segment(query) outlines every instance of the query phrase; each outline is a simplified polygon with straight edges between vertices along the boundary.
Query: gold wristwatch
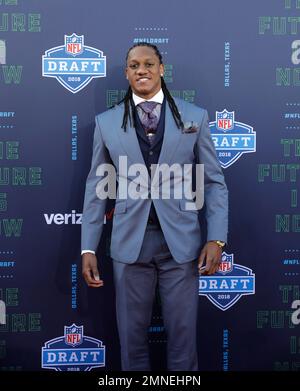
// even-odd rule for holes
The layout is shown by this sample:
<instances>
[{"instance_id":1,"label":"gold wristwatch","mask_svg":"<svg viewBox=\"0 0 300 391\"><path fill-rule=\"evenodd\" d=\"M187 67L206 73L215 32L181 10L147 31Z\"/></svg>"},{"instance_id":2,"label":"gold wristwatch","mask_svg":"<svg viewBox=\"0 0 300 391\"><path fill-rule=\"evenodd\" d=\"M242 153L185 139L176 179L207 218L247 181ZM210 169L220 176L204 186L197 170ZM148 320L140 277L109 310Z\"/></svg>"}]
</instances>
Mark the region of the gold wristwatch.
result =
<instances>
[{"instance_id":1,"label":"gold wristwatch","mask_svg":"<svg viewBox=\"0 0 300 391\"><path fill-rule=\"evenodd\" d=\"M226 243L222 241L218 240L213 240L211 241L215 243L222 249L223 249Z\"/></svg>"}]
</instances>

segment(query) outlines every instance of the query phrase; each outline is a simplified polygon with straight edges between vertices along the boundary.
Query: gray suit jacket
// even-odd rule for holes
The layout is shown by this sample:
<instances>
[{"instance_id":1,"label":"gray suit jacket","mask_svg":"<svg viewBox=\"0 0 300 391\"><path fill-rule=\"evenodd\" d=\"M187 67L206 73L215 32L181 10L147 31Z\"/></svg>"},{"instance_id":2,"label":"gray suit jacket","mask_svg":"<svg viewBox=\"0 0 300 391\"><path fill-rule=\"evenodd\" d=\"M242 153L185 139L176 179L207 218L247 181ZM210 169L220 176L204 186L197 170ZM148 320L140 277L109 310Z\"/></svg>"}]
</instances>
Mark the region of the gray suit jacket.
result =
<instances>
[{"instance_id":1,"label":"gray suit jacket","mask_svg":"<svg viewBox=\"0 0 300 391\"><path fill-rule=\"evenodd\" d=\"M204 163L204 190L205 212L207 224L207 240L221 240L227 242L228 218L228 193L221 167L217 158L213 142L210 134L207 111L180 99L175 99L178 108L184 123L193 122L199 125L194 133L185 133L177 128L168 104L166 106L164 138L158 164L194 164L196 155L199 163ZM145 164L138 141L135 129L128 124L126 132L121 127L124 110L124 105L120 104L96 117L91 168L87 177L82 222L82 250L91 250L96 251L103 229L106 201L99 199L96 193L97 184L104 177L97 175L97 168L100 164L112 162L118 170L120 156L127 156L128 166L134 163ZM186 210L186 199L163 199L159 198L152 200L166 241L173 257L178 263L184 263L195 259L199 256L202 243L198 210ZM111 242L111 258L126 263L132 263L137 260L142 245L151 203L151 199L120 199L118 191L114 213ZM134 181L134 177L127 176L127 184ZM156 185L159 189L162 184L159 180Z\"/></svg>"}]
</instances>

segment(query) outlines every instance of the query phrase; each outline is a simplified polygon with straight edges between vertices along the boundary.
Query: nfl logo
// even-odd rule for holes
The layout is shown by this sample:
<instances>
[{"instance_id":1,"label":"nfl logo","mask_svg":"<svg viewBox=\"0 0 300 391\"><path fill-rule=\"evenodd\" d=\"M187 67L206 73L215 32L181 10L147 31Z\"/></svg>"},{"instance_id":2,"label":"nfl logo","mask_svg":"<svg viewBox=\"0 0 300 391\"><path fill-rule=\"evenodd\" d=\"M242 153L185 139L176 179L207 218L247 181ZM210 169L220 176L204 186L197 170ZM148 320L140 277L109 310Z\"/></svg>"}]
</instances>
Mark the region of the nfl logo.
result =
<instances>
[{"instance_id":1,"label":"nfl logo","mask_svg":"<svg viewBox=\"0 0 300 391\"><path fill-rule=\"evenodd\" d=\"M216 111L216 125L217 129L221 130L224 132L225 132L234 128L234 112L228 112L226 109L221 112Z\"/></svg>"},{"instance_id":2,"label":"nfl logo","mask_svg":"<svg viewBox=\"0 0 300 391\"><path fill-rule=\"evenodd\" d=\"M83 52L84 38L83 36L78 36L74 33L70 36L65 35L65 49L66 53L70 54L74 56L81 54Z\"/></svg>"},{"instance_id":3,"label":"nfl logo","mask_svg":"<svg viewBox=\"0 0 300 391\"><path fill-rule=\"evenodd\" d=\"M218 272L225 274L231 272L233 268L233 254L229 254L229 255L224 252L222 255L222 259L220 264L219 267Z\"/></svg>"},{"instance_id":4,"label":"nfl logo","mask_svg":"<svg viewBox=\"0 0 300 391\"><path fill-rule=\"evenodd\" d=\"M83 339L83 326L81 326L79 327L74 324L70 325L72 326L66 326L64 327L65 331L65 343L74 347L75 346L81 344Z\"/></svg>"}]
</instances>

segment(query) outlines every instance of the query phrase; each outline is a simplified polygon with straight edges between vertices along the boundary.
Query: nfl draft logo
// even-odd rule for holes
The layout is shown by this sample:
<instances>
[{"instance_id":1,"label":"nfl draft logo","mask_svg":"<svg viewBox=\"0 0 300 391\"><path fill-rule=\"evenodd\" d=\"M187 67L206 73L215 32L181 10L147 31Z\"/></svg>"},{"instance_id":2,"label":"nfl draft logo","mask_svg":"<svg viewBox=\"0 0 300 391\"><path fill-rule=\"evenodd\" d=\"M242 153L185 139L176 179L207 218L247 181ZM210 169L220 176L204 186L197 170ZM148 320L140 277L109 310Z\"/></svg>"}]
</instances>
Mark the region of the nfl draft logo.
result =
<instances>
[{"instance_id":1,"label":"nfl draft logo","mask_svg":"<svg viewBox=\"0 0 300 391\"><path fill-rule=\"evenodd\" d=\"M66 52L69 53L74 56L83 53L83 36L78 36L75 34L70 35L72 36L65 36L66 48Z\"/></svg>"},{"instance_id":2,"label":"nfl draft logo","mask_svg":"<svg viewBox=\"0 0 300 391\"><path fill-rule=\"evenodd\" d=\"M58 371L90 371L91 369L105 366L105 347L101 341L92 337L84 336L83 331L83 326L78 326L74 324L70 326L64 326L64 336L58 337L47 341L42 349L42 368Z\"/></svg>"},{"instance_id":3,"label":"nfl draft logo","mask_svg":"<svg viewBox=\"0 0 300 391\"><path fill-rule=\"evenodd\" d=\"M199 295L206 296L215 306L224 311L233 306L242 296L247 295L255 294L255 275L250 268L238 264L234 264L234 255L223 252L222 255L222 259L218 271L213 275L207 275L199 277Z\"/></svg>"},{"instance_id":4,"label":"nfl draft logo","mask_svg":"<svg viewBox=\"0 0 300 391\"><path fill-rule=\"evenodd\" d=\"M234 125L234 112L228 112L227 110L223 110L223 112L216 112L217 125L217 129L219 129L225 132L229 130L233 129Z\"/></svg>"},{"instance_id":5,"label":"nfl draft logo","mask_svg":"<svg viewBox=\"0 0 300 391\"><path fill-rule=\"evenodd\" d=\"M251 126L244 123L235 121L235 112L230 112L225 109L221 112L216 111L216 119L214 122L210 122L209 126L211 131L212 137L217 153L222 168L227 168L234 163L245 153L256 152L256 134Z\"/></svg>"},{"instance_id":6,"label":"nfl draft logo","mask_svg":"<svg viewBox=\"0 0 300 391\"><path fill-rule=\"evenodd\" d=\"M83 326L81 326L79 327L74 324L73 325L69 327L67 326L64 327L65 343L74 347L82 343L83 331Z\"/></svg>"},{"instance_id":7,"label":"nfl draft logo","mask_svg":"<svg viewBox=\"0 0 300 391\"><path fill-rule=\"evenodd\" d=\"M74 33L71 36L65 35L64 40L64 45L48 49L42 57L42 75L45 77L50 77L55 78L68 90L73 93L77 93L89 84L92 79L106 76L106 58L101 51L92 47L84 45L84 35L79 36Z\"/></svg>"}]
</instances>

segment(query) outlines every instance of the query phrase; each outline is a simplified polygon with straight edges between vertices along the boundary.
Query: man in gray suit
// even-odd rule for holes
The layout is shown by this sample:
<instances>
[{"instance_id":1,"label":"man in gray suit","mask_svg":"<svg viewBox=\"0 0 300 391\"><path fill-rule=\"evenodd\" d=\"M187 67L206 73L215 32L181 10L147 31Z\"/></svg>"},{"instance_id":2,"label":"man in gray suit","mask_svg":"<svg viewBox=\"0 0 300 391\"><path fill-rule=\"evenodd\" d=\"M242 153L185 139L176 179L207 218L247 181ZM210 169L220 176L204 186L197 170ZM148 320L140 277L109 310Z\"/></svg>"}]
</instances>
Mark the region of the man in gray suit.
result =
<instances>
[{"instance_id":1,"label":"man in gray suit","mask_svg":"<svg viewBox=\"0 0 300 391\"><path fill-rule=\"evenodd\" d=\"M103 229L107 196L103 184L107 178L103 168L111 163L116 170L116 178L118 183L111 238L111 257L113 261L118 329L120 338L122 370L150 370L147 333L151 320L151 314L156 284L158 284L162 307L162 313L168 341L167 348L168 370L198 370L196 342L196 333L199 278L200 271L211 275L217 271L221 258L222 248L227 240L228 212L228 192L209 130L207 111L180 99L173 99L163 80L164 67L161 55L156 46L145 43L140 43L129 49L126 59L126 76L129 82L129 88L125 97L118 105L96 117L91 168L87 178L82 223L82 273L89 287L103 287L95 254ZM173 197L154 197L152 190L164 193L163 186L167 183L173 192L176 187L176 172L168 182L164 176L154 175L159 167L181 167L188 165L194 168L198 164L204 165L204 196L207 231L206 244L202 243L197 202L184 194L180 199ZM140 175L130 169L136 166L140 167ZM124 198L124 185L129 190ZM147 187L151 181L151 192Z\"/></svg>"}]
</instances>

